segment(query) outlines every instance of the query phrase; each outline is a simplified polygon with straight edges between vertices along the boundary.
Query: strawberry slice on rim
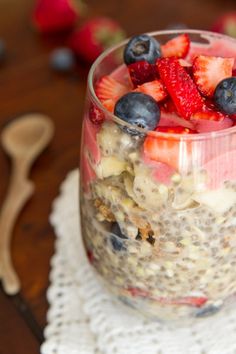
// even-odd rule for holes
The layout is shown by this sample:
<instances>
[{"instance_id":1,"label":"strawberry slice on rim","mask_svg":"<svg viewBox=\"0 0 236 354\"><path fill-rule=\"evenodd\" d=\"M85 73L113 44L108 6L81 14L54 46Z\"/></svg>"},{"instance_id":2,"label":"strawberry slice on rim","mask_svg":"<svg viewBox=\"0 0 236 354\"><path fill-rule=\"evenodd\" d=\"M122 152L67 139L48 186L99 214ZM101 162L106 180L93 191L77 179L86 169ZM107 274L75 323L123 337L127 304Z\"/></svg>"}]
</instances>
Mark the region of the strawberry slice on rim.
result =
<instances>
[{"instance_id":1,"label":"strawberry slice on rim","mask_svg":"<svg viewBox=\"0 0 236 354\"><path fill-rule=\"evenodd\" d=\"M234 64L234 58L226 58L210 56L200 55L196 56L193 62L193 74L194 80L200 92L204 95L209 97L213 96L215 89L219 82L228 77L231 77Z\"/></svg>"},{"instance_id":2,"label":"strawberry slice on rim","mask_svg":"<svg viewBox=\"0 0 236 354\"><path fill-rule=\"evenodd\" d=\"M138 88L133 91L138 92L140 92L151 96L152 97L158 102L162 100L167 97L168 94L163 84L160 80L153 80L155 81L148 82L141 85L137 87Z\"/></svg>"},{"instance_id":3,"label":"strawberry slice on rim","mask_svg":"<svg viewBox=\"0 0 236 354\"><path fill-rule=\"evenodd\" d=\"M190 39L188 35L186 34L181 34L165 43L165 44L161 46L161 49L163 57L170 57L174 56L179 58L183 58L187 55L190 48Z\"/></svg>"},{"instance_id":4,"label":"strawberry slice on rim","mask_svg":"<svg viewBox=\"0 0 236 354\"><path fill-rule=\"evenodd\" d=\"M130 88L122 84L118 81L111 77L111 76L108 75L103 77L97 83L95 91L97 96L105 108L107 108L111 113L112 111L113 113L115 104L119 98L130 91Z\"/></svg>"},{"instance_id":5,"label":"strawberry slice on rim","mask_svg":"<svg viewBox=\"0 0 236 354\"><path fill-rule=\"evenodd\" d=\"M173 101L179 115L186 119L190 119L190 118L194 112L202 110L204 105L204 101L191 77L187 72L180 64L178 59L174 57L168 58L162 58L157 61L157 67L159 71L160 77Z\"/></svg>"}]
</instances>

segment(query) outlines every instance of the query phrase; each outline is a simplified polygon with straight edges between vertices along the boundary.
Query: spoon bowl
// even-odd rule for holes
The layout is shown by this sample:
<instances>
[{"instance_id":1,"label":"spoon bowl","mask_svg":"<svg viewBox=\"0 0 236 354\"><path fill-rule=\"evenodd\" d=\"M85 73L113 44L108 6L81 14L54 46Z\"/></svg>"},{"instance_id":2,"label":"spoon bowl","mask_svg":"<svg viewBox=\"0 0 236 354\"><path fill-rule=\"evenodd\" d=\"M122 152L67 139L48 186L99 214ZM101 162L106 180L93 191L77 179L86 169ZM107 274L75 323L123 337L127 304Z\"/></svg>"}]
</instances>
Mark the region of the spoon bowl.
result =
<instances>
[{"instance_id":1,"label":"spoon bowl","mask_svg":"<svg viewBox=\"0 0 236 354\"><path fill-rule=\"evenodd\" d=\"M52 137L54 130L53 123L46 115L33 113L24 115L18 119L8 124L4 129L1 135L1 141L3 146L5 150L11 157L16 158L23 158L33 161L48 144Z\"/></svg>"}]
</instances>

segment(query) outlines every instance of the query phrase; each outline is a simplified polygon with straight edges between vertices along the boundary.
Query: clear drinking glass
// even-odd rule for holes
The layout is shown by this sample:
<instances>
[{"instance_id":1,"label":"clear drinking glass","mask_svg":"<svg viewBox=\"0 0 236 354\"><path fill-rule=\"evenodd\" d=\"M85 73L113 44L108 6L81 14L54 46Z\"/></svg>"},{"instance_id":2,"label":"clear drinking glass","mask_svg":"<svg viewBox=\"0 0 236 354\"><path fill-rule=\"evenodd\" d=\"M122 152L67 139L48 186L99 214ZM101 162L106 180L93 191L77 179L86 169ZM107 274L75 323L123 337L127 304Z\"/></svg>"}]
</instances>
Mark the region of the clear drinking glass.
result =
<instances>
[{"instance_id":1,"label":"clear drinking glass","mask_svg":"<svg viewBox=\"0 0 236 354\"><path fill-rule=\"evenodd\" d=\"M130 135L125 128L131 127L105 109L96 96L94 89L96 82L103 76L113 72L113 76L124 82L129 78L123 62L122 55L125 42L102 54L91 68L88 79L88 86L82 136L80 172L80 200L83 239L89 260L113 295L130 306L155 319L170 321L204 317L217 312L222 308L234 305L234 295L236 291L236 127L208 133L182 135L152 132L137 128L139 134ZM160 43L164 43L172 36L183 32L188 33L192 41L207 48L214 40L222 44L218 47L221 52L224 42L236 47L236 41L214 33L192 30L187 31L167 31L151 33ZM160 161L145 159L145 144L153 144ZM95 124L91 121L90 116L95 111L104 122Z\"/></svg>"}]
</instances>

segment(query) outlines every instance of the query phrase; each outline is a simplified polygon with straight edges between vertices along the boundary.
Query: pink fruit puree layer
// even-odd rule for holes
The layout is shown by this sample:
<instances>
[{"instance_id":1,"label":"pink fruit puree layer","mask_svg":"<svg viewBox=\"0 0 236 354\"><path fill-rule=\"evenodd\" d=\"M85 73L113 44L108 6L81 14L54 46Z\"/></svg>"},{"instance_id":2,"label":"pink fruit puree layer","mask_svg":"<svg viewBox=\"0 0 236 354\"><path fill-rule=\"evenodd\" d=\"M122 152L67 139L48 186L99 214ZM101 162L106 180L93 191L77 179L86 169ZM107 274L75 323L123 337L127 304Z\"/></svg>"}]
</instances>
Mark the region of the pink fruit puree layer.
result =
<instances>
[{"instance_id":1,"label":"pink fruit puree layer","mask_svg":"<svg viewBox=\"0 0 236 354\"><path fill-rule=\"evenodd\" d=\"M169 134L152 131L143 136L129 134L111 119L110 113L103 113L108 116L101 124L94 124L87 113L84 118L81 163L81 205L83 236L86 249L91 256L90 261L115 294L151 317L165 320L198 317L211 309L218 311L236 292L235 268L236 260L235 242L236 188L236 134L232 133L233 129L227 130L228 134L217 132L231 127L234 121L227 117L220 121L212 121L204 119L187 120L168 110L168 100L160 104L161 110L160 126L182 126L203 134L185 135ZM220 39L214 40L204 35L203 39L208 39L209 44L191 43L191 48L186 60L191 61L196 54L204 54L216 56L236 57L236 47L233 42ZM121 65L109 75L126 86L132 86L126 65ZM145 142L150 138L149 153L152 148L155 156L145 153ZM125 239L118 231L114 232L113 225L118 225Z\"/></svg>"}]
</instances>

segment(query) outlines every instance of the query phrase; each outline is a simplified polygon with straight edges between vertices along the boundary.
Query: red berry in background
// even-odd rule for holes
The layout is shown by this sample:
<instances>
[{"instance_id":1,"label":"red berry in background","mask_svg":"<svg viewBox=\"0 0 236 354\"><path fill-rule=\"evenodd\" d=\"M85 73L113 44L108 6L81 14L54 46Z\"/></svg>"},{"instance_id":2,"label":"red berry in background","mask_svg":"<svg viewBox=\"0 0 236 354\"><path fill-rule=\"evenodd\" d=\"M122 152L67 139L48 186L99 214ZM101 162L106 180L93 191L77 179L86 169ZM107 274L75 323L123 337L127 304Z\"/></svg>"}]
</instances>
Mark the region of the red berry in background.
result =
<instances>
[{"instance_id":1,"label":"red berry in background","mask_svg":"<svg viewBox=\"0 0 236 354\"><path fill-rule=\"evenodd\" d=\"M225 13L225 14L218 18L211 28L211 30L217 32L229 35L229 36L236 37L236 13L235 11L233 12Z\"/></svg>"},{"instance_id":2,"label":"red berry in background","mask_svg":"<svg viewBox=\"0 0 236 354\"><path fill-rule=\"evenodd\" d=\"M74 32L69 39L69 45L76 55L82 59L90 64L107 48L119 42L125 38L124 32L118 23L112 19L103 17L99 17L86 21L83 26Z\"/></svg>"},{"instance_id":3,"label":"red berry in background","mask_svg":"<svg viewBox=\"0 0 236 354\"><path fill-rule=\"evenodd\" d=\"M33 11L32 18L34 26L42 33L50 33L63 31L68 30L74 27L77 21L80 16L80 10L79 6L76 2L76 0L37 0L35 7Z\"/></svg>"}]
</instances>

